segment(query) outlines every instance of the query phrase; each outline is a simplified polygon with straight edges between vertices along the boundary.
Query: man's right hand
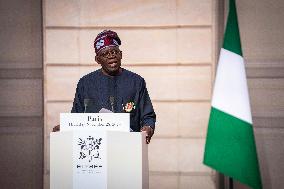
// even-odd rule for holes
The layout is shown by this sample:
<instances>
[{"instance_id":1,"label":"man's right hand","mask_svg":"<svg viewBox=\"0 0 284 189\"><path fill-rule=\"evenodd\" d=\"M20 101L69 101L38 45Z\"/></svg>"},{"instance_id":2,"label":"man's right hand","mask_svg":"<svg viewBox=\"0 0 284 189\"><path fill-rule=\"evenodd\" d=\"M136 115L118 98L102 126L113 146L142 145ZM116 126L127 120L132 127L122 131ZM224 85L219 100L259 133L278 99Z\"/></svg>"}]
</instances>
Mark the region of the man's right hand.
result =
<instances>
[{"instance_id":1,"label":"man's right hand","mask_svg":"<svg viewBox=\"0 0 284 189\"><path fill-rule=\"evenodd\" d=\"M52 132L56 132L60 131L60 125L56 125L53 129Z\"/></svg>"}]
</instances>

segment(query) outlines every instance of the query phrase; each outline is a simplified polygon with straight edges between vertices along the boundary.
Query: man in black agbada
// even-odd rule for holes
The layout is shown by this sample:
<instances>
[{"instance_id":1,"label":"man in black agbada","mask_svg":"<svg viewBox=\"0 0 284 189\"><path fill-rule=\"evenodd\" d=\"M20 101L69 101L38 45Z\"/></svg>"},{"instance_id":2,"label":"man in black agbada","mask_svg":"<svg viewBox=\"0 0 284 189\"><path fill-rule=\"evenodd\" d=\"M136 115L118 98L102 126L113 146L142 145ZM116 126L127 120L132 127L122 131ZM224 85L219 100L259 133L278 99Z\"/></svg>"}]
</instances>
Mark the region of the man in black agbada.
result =
<instances>
[{"instance_id":1,"label":"man in black agbada","mask_svg":"<svg viewBox=\"0 0 284 189\"><path fill-rule=\"evenodd\" d=\"M145 80L140 76L121 67L122 51L120 51L119 46L121 42L117 34L110 30L105 30L96 37L94 44L96 55L95 59L97 63L101 65L101 69L97 70L86 75L81 78L78 83L71 113L76 113L91 112L96 113L103 109L107 109L116 113L124 113L122 112L130 113L130 126L133 131L137 132L142 131L146 131L147 135L146 142L149 143L154 132L155 126L156 116L147 90ZM59 130L59 126L52 129L55 131Z\"/></svg>"}]
</instances>

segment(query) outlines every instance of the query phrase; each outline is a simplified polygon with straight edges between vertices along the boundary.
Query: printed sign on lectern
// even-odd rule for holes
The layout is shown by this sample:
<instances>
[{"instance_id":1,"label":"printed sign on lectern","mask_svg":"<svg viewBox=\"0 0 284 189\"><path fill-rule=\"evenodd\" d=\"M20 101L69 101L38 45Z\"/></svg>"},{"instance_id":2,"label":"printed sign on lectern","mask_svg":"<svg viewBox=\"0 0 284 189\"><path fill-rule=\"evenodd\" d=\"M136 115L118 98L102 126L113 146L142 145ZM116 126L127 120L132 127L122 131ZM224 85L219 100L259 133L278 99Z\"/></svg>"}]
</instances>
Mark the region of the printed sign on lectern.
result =
<instances>
[{"instance_id":1,"label":"printed sign on lectern","mask_svg":"<svg viewBox=\"0 0 284 189\"><path fill-rule=\"evenodd\" d=\"M129 113L61 113L60 116L60 130L63 131L75 131L84 129L101 130L105 131L109 130L116 131L120 131L129 132L130 130L130 117Z\"/></svg>"}]
</instances>

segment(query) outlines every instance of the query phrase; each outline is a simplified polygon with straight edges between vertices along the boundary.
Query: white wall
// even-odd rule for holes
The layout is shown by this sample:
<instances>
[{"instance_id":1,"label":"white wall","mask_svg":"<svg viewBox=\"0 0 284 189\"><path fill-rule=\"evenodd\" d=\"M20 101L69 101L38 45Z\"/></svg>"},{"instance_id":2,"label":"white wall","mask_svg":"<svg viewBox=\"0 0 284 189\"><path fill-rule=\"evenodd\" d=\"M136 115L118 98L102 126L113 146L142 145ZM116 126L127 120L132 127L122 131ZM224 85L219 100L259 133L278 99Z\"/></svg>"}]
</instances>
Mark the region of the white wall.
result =
<instances>
[{"instance_id":1,"label":"white wall","mask_svg":"<svg viewBox=\"0 0 284 189\"><path fill-rule=\"evenodd\" d=\"M216 180L215 172L206 167L202 163L204 145L210 106L212 83L215 67L216 41L217 31L216 26L217 2L213 0L184 0L129 1L125 0L121 1L108 0L104 1L88 0L44 0L44 70L45 127L45 187L48 188L49 161L48 156L48 137L52 127L59 122L59 112L70 111L75 89L78 79L86 73L98 68L94 60L93 40L100 31L107 28L117 31L122 40L123 60L123 66L141 75L146 79L147 85L157 116L157 129L149 147L150 173L150 188L198 188L214 189Z\"/></svg>"}]
</instances>

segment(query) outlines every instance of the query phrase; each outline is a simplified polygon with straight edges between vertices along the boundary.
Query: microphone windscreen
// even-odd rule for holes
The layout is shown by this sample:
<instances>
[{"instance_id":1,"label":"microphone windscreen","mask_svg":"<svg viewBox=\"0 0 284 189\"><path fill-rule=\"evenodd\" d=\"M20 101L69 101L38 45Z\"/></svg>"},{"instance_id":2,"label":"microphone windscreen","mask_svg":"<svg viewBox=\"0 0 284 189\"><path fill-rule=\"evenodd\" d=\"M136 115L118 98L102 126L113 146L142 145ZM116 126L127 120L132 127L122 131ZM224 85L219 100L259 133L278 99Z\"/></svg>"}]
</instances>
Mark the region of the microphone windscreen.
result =
<instances>
[{"instance_id":1,"label":"microphone windscreen","mask_svg":"<svg viewBox=\"0 0 284 189\"><path fill-rule=\"evenodd\" d=\"M114 103L114 96L110 96L110 102L113 103Z\"/></svg>"}]
</instances>

